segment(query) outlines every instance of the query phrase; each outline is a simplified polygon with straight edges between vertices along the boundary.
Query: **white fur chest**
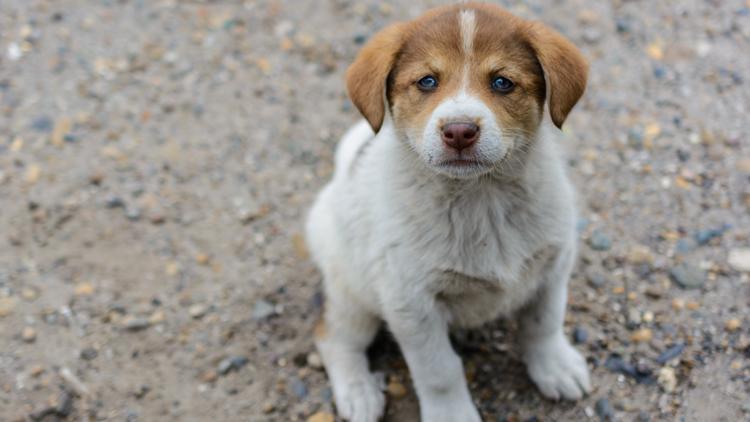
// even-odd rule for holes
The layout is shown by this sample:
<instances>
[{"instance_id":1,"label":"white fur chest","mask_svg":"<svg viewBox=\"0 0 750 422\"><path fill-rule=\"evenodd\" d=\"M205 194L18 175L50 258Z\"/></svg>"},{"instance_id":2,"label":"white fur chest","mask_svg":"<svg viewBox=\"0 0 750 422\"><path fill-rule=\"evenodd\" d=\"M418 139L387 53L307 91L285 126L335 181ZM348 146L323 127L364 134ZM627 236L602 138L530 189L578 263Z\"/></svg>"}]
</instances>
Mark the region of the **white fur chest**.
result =
<instances>
[{"instance_id":1,"label":"white fur chest","mask_svg":"<svg viewBox=\"0 0 750 422\"><path fill-rule=\"evenodd\" d=\"M424 281L426 288L446 310L450 323L459 326L475 326L509 313L521 307L537 289L540 281L538 272L552 257L550 253L545 253L545 242L549 241L535 227L541 226L525 207L526 194L519 186L505 185L502 189L490 181L484 181L475 186L462 186L461 191L431 196L434 201L420 200L419 215L412 215L408 222L404 221L401 240L411 252L403 252L408 259L400 262L419 262L420 270L426 274Z\"/></svg>"}]
</instances>

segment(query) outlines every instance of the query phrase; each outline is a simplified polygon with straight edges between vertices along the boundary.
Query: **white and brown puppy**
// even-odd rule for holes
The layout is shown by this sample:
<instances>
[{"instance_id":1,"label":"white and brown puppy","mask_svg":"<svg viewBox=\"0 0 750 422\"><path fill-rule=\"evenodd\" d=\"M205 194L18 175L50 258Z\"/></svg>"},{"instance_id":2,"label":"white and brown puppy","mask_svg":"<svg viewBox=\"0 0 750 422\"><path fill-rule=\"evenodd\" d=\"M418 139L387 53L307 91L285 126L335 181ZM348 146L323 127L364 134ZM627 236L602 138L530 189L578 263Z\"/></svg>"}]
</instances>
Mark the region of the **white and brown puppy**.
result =
<instances>
[{"instance_id":1,"label":"white and brown puppy","mask_svg":"<svg viewBox=\"0 0 750 422\"><path fill-rule=\"evenodd\" d=\"M307 226L307 240L315 261L323 273L327 301L324 317L314 336L332 385L338 414L352 421L376 421L384 412L384 396L369 369L365 351L384 320L401 347L413 378L423 420L459 422L481 420L468 392L461 361L450 345L448 327L474 327L502 316L518 315L520 323L520 345L529 374L545 397L578 399L591 389L586 362L562 334L569 276L574 263L576 244L574 193L565 172L564 160L543 125L546 104L553 123L559 128L586 88L587 64L579 51L561 35L543 25L518 18L498 7L484 4L464 4L438 8L413 21L392 25L375 36L363 49L347 73L348 94L367 120L355 126L342 138L336 154L336 173L314 203Z\"/></svg>"}]
</instances>

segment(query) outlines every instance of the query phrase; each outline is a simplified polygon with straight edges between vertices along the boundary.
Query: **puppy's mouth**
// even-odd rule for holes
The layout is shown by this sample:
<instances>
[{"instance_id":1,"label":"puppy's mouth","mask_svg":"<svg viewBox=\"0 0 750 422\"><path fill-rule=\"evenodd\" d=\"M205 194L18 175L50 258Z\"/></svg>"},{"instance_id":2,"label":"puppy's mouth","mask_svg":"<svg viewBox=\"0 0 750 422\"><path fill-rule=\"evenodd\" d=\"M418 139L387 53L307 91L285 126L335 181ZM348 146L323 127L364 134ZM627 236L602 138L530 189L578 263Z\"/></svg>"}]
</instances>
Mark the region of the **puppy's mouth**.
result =
<instances>
[{"instance_id":1,"label":"puppy's mouth","mask_svg":"<svg viewBox=\"0 0 750 422\"><path fill-rule=\"evenodd\" d=\"M438 162L434 167L438 172L454 178L472 178L488 172L492 170L493 164L490 162L478 159L468 158L455 158Z\"/></svg>"},{"instance_id":2,"label":"puppy's mouth","mask_svg":"<svg viewBox=\"0 0 750 422\"><path fill-rule=\"evenodd\" d=\"M438 162L438 166L445 167L486 167L491 165L490 163L475 159L459 158L461 159L452 159L443 161L439 163Z\"/></svg>"}]
</instances>

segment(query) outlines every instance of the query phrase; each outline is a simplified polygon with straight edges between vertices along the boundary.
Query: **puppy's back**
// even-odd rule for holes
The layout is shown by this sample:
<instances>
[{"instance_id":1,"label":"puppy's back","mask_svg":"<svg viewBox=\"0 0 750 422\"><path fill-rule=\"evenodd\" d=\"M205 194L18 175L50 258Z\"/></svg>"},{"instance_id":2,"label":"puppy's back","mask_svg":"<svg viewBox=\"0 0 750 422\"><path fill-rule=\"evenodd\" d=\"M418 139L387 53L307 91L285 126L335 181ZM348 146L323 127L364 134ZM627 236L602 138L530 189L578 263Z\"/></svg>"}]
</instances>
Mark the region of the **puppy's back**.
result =
<instances>
[{"instance_id":1,"label":"puppy's back","mask_svg":"<svg viewBox=\"0 0 750 422\"><path fill-rule=\"evenodd\" d=\"M335 155L335 168L334 179L346 174L367 142L371 140L375 135L372 129L366 120L362 120L350 128L343 136L337 147Z\"/></svg>"}]
</instances>

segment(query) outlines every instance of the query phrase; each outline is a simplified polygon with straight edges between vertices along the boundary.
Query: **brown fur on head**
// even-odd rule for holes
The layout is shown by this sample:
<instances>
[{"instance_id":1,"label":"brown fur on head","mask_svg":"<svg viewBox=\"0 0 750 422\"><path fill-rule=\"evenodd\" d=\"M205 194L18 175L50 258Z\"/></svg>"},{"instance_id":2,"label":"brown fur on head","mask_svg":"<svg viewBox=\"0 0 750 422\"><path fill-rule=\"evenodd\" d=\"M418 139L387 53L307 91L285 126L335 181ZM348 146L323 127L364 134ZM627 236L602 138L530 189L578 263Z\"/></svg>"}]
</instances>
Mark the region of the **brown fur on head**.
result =
<instances>
[{"instance_id":1,"label":"brown fur on head","mask_svg":"<svg viewBox=\"0 0 750 422\"><path fill-rule=\"evenodd\" d=\"M437 8L413 21L391 25L373 37L364 47L347 72L347 88L352 101L376 132L382 126L385 116L387 99L396 120L405 119L409 122L394 122L398 125L418 126L423 123L441 100L456 92L460 86L461 72L465 71L468 62L469 90L492 108L501 124L528 130L538 127L543 102L547 100L552 121L560 127L585 90L588 66L580 52L560 34L540 23L523 20L494 5L470 3ZM471 51L464 51L458 14L463 10L474 11L476 30ZM414 87L415 79L428 72L441 73L443 81L439 95L425 96ZM500 72L514 80L517 88L509 95L499 97L487 88L489 77Z\"/></svg>"}]
</instances>

